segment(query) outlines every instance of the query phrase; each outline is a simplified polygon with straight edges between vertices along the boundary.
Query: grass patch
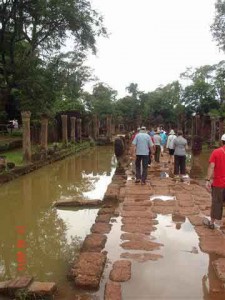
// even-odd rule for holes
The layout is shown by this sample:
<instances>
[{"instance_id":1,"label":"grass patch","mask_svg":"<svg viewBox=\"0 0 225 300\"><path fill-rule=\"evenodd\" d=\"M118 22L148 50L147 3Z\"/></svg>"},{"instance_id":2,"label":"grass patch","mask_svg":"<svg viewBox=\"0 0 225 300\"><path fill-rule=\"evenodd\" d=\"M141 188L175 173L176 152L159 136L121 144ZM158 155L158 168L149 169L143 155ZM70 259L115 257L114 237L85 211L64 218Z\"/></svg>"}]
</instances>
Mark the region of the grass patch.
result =
<instances>
[{"instance_id":1,"label":"grass patch","mask_svg":"<svg viewBox=\"0 0 225 300\"><path fill-rule=\"evenodd\" d=\"M2 154L3 155L6 157L7 162L11 162L15 163L16 166L20 166L23 165L23 153L21 148L20 150L8 151Z\"/></svg>"}]
</instances>

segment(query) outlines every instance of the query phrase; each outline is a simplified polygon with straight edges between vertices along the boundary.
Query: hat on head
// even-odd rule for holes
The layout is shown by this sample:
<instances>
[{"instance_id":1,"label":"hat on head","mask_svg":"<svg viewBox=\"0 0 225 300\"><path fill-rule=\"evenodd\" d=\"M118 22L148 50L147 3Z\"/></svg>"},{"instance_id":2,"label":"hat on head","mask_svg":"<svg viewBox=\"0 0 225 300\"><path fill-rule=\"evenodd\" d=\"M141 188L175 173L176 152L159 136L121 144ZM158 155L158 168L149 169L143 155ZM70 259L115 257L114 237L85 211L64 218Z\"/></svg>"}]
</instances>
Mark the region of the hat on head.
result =
<instances>
[{"instance_id":1,"label":"hat on head","mask_svg":"<svg viewBox=\"0 0 225 300\"><path fill-rule=\"evenodd\" d=\"M224 133L221 137L221 140L224 141L225 141L225 135Z\"/></svg>"},{"instance_id":2,"label":"hat on head","mask_svg":"<svg viewBox=\"0 0 225 300\"><path fill-rule=\"evenodd\" d=\"M144 126L142 126L140 130L142 131L146 131L146 127Z\"/></svg>"},{"instance_id":3,"label":"hat on head","mask_svg":"<svg viewBox=\"0 0 225 300\"><path fill-rule=\"evenodd\" d=\"M156 134L160 134L161 132L158 128L156 131Z\"/></svg>"},{"instance_id":4,"label":"hat on head","mask_svg":"<svg viewBox=\"0 0 225 300\"><path fill-rule=\"evenodd\" d=\"M137 131L140 131L141 128L139 127L138 126Z\"/></svg>"},{"instance_id":5,"label":"hat on head","mask_svg":"<svg viewBox=\"0 0 225 300\"><path fill-rule=\"evenodd\" d=\"M170 130L169 134L172 135L176 134L175 133L174 130Z\"/></svg>"}]
</instances>

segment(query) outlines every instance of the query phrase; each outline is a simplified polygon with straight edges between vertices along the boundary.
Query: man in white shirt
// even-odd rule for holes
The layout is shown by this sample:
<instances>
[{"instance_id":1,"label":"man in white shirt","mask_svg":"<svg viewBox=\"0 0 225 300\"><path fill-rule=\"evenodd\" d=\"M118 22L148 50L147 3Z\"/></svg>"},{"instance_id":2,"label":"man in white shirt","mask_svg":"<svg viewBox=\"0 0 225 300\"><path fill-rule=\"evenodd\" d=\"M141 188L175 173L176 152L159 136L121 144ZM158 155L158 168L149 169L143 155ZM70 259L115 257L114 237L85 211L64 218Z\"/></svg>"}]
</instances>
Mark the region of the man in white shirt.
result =
<instances>
[{"instance_id":1,"label":"man in white shirt","mask_svg":"<svg viewBox=\"0 0 225 300\"><path fill-rule=\"evenodd\" d=\"M146 133L146 127L142 126L140 132L137 134L132 142L132 146L131 150L132 158L135 159L136 173L136 178L135 183L137 183L146 184L147 172L149 157L149 148L153 154L154 150L154 145L152 141L150 136ZM142 164L142 174L141 171L141 162Z\"/></svg>"}]
</instances>

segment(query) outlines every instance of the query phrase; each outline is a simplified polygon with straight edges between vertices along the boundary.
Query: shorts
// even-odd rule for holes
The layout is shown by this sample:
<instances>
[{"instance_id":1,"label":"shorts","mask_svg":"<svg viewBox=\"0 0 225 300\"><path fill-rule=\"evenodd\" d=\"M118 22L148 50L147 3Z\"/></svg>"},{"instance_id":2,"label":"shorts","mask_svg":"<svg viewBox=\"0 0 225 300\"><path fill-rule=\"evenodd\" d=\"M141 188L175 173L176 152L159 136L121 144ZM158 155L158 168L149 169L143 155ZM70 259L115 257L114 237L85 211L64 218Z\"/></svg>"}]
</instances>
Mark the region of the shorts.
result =
<instances>
[{"instance_id":1,"label":"shorts","mask_svg":"<svg viewBox=\"0 0 225 300\"><path fill-rule=\"evenodd\" d=\"M223 202L225 199L225 188L217 187L212 186L212 197L211 214L211 218L218 220L220 220L222 219L223 211Z\"/></svg>"},{"instance_id":2,"label":"shorts","mask_svg":"<svg viewBox=\"0 0 225 300\"><path fill-rule=\"evenodd\" d=\"M174 155L174 153L175 149L170 149L169 147L169 155Z\"/></svg>"}]
</instances>

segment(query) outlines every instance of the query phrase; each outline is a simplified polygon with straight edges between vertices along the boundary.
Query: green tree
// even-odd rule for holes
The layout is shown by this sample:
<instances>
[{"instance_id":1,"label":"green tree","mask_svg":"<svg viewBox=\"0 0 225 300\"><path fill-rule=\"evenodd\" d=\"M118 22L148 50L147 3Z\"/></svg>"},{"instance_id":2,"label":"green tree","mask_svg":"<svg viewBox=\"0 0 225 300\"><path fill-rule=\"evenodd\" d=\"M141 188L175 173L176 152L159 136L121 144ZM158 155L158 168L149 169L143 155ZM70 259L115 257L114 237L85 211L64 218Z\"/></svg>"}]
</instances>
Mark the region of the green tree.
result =
<instances>
[{"instance_id":1,"label":"green tree","mask_svg":"<svg viewBox=\"0 0 225 300\"><path fill-rule=\"evenodd\" d=\"M217 42L218 46L224 51L225 51L225 1L223 0L217 0L215 7L216 12L213 24L211 26L211 31L214 38Z\"/></svg>"},{"instance_id":2,"label":"green tree","mask_svg":"<svg viewBox=\"0 0 225 300\"><path fill-rule=\"evenodd\" d=\"M80 53L90 49L95 53L96 49L95 44L97 35L106 35L106 31L102 23L102 18L96 11L92 9L89 0L52 0L48 1L42 0L9 0L0 2L0 69L1 73L0 82L1 87L8 90L8 95L12 94L18 97L23 107L34 108L37 101L37 95L49 99L46 85L44 83L51 75L46 68L48 64L47 56L52 52L58 51L68 37L72 37L74 43L75 51ZM39 104L39 108L44 107ZM68 79L71 80L72 76Z\"/></svg>"}]
</instances>

